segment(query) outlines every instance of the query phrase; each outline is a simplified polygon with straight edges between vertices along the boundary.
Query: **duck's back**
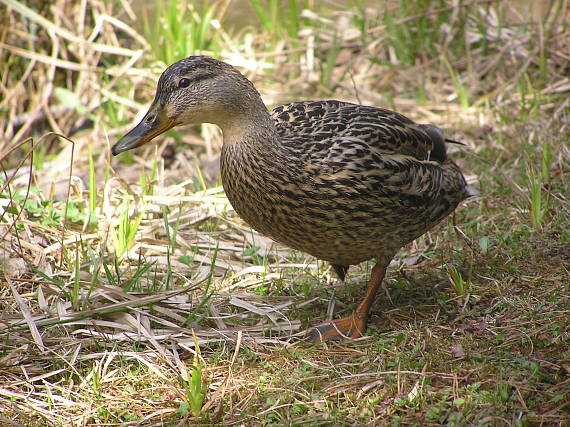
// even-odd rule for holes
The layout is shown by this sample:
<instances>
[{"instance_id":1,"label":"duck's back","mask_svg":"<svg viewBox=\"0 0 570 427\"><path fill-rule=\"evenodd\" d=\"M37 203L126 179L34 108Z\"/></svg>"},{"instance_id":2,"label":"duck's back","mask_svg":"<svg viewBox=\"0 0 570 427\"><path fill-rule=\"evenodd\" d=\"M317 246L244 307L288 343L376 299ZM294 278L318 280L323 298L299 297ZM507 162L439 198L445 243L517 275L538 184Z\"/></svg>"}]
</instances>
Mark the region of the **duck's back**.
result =
<instances>
[{"instance_id":1,"label":"duck's back","mask_svg":"<svg viewBox=\"0 0 570 427\"><path fill-rule=\"evenodd\" d=\"M252 227L280 242L336 264L348 265L379 256L391 257L401 247L421 235L454 210L459 203L469 195L464 178L455 164L447 158L443 134L435 127L416 124L401 114L388 110L335 101L313 101L284 105L272 111L278 136L273 147L265 152L260 146L244 143L242 147L224 147L222 155L222 172L225 190L234 208Z\"/></svg>"},{"instance_id":2,"label":"duck's back","mask_svg":"<svg viewBox=\"0 0 570 427\"><path fill-rule=\"evenodd\" d=\"M292 148L298 150L300 155L327 159L329 151L344 147L357 150L360 146L365 150L380 154L398 154L410 156L419 160L426 160L435 143L419 126L405 116L394 111L333 100L317 101L298 102L277 107L270 113L275 121L280 136ZM322 156L315 156L318 149L324 150ZM366 152L358 153L366 156Z\"/></svg>"}]
</instances>

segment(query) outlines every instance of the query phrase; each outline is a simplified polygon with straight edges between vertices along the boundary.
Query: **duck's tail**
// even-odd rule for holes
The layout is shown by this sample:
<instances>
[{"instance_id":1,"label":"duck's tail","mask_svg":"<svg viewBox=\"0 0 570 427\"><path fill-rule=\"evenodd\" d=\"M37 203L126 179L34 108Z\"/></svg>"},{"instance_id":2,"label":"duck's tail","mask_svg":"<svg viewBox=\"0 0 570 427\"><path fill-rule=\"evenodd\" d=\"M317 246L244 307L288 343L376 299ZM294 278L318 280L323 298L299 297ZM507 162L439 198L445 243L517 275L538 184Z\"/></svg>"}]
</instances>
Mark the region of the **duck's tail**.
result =
<instances>
[{"instance_id":1,"label":"duck's tail","mask_svg":"<svg viewBox=\"0 0 570 427\"><path fill-rule=\"evenodd\" d=\"M445 142L447 143L451 143L465 146L468 145L460 141L454 140L447 138L445 138Z\"/></svg>"}]
</instances>

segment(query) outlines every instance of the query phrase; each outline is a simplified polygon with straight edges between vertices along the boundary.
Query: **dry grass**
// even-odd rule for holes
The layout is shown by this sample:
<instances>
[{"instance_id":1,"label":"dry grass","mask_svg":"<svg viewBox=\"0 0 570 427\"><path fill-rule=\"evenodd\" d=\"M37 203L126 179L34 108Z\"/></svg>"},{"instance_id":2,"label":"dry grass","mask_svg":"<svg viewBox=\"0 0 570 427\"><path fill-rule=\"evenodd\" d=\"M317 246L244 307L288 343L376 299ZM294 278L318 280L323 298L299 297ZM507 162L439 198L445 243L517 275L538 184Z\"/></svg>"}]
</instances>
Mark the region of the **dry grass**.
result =
<instances>
[{"instance_id":1,"label":"dry grass","mask_svg":"<svg viewBox=\"0 0 570 427\"><path fill-rule=\"evenodd\" d=\"M216 2L210 36L216 40L213 53L243 68L271 106L294 100L329 97L394 108L417 120L439 124L453 138L471 141L469 149L452 153L482 194L460 208L455 217L402 251L387 281L388 295L381 295L373 310L368 338L318 347L302 340L304 329L322 319L336 300L336 315L350 311L362 293L369 265L354 267L345 286L334 279L328 265L275 244L249 229L233 212L218 181L219 130L209 125L163 136L157 144L113 160L108 147L145 111L161 69L127 1L59 1L57 8L43 2L31 9L12 0L0 0L0 167L0 425L183 425L189 423L236 425L400 425L564 425L568 422L570 238L569 179L570 36L567 1L553 1L543 17L518 16L506 1L468 1L459 7L439 1L421 1L415 14L394 6L392 22L380 10L352 11L302 11L298 39L249 27L229 31L230 1ZM186 405L198 391L189 389L191 373L201 361L204 404L198 417ZM141 223L125 254L115 256L120 219Z\"/></svg>"}]
</instances>

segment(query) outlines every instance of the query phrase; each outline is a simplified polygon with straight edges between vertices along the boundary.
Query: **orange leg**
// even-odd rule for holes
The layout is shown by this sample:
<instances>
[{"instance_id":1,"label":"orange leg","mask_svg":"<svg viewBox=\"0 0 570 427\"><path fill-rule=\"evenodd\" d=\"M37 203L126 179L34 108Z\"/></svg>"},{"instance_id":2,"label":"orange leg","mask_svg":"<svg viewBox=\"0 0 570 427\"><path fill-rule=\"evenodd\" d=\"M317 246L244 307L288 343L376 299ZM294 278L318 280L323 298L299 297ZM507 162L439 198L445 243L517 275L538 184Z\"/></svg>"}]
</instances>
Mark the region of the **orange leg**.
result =
<instances>
[{"instance_id":1,"label":"orange leg","mask_svg":"<svg viewBox=\"0 0 570 427\"><path fill-rule=\"evenodd\" d=\"M357 338L362 337L366 329L369 311L377 293L379 287L384 277L389 262L384 262L378 261L372 270L367 290L365 296L352 315L344 318L328 321L316 326L310 333L310 338L314 341L327 341L349 337L350 338Z\"/></svg>"}]
</instances>

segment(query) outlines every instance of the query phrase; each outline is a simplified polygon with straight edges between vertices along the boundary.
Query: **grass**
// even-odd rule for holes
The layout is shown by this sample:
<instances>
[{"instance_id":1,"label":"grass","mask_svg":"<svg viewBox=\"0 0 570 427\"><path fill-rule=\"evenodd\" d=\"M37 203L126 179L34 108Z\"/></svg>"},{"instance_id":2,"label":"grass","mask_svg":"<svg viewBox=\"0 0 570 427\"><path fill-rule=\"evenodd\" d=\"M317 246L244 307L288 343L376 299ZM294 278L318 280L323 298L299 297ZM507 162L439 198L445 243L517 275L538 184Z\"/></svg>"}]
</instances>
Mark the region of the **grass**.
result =
<instances>
[{"instance_id":1,"label":"grass","mask_svg":"<svg viewBox=\"0 0 570 427\"><path fill-rule=\"evenodd\" d=\"M289 0L285 8L281 1L273 0L264 1L256 0L249 0L249 4L254 11L265 32L273 33L272 39L276 41L282 36L286 35L293 40L297 38L299 27L299 17L300 11L308 6L308 1Z\"/></svg>"},{"instance_id":2,"label":"grass","mask_svg":"<svg viewBox=\"0 0 570 427\"><path fill-rule=\"evenodd\" d=\"M250 2L253 25L238 25L230 2L161 2L155 11L132 11L109 2L66 2L56 15L46 1L28 6L8 0L0 1L0 424L14 425L410 425L457 425L563 426L570 420L568 385L570 350L568 335L570 266L569 151L568 11L565 1L545 2L542 14L518 16L508 1L447 2L435 0L389 2L383 9L358 0L339 11L309 2ZM169 133L153 144L117 159L110 159L109 148L146 109L165 63L196 52L214 55L240 66L271 105L323 96L397 109L415 120L441 125L450 137L468 142L469 148L449 147L478 193L447 221L402 250L373 309L367 338L320 346L302 340L304 329L325 319L330 300L335 298L335 317L351 312L362 297L371 262L351 268L345 284L337 282L328 264L276 244L250 230L231 209L220 186L216 161L221 145L220 133L209 125Z\"/></svg>"},{"instance_id":3,"label":"grass","mask_svg":"<svg viewBox=\"0 0 570 427\"><path fill-rule=\"evenodd\" d=\"M211 5L206 1L199 2L193 1L157 0L156 4L143 5L143 28L155 60L160 61L165 64L169 64L198 52L212 50L216 51L219 25L216 15L220 1Z\"/></svg>"}]
</instances>

